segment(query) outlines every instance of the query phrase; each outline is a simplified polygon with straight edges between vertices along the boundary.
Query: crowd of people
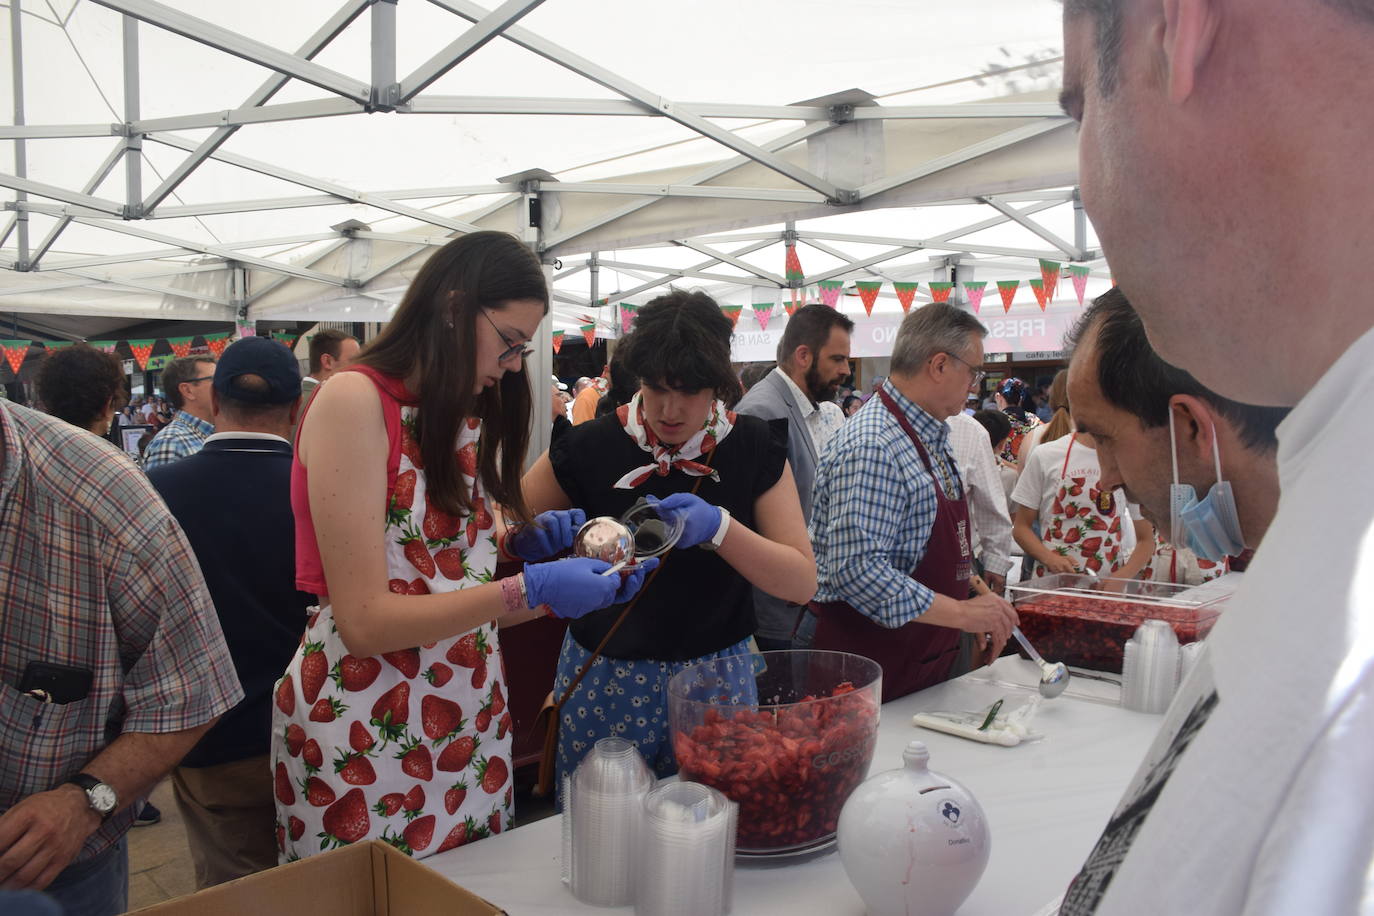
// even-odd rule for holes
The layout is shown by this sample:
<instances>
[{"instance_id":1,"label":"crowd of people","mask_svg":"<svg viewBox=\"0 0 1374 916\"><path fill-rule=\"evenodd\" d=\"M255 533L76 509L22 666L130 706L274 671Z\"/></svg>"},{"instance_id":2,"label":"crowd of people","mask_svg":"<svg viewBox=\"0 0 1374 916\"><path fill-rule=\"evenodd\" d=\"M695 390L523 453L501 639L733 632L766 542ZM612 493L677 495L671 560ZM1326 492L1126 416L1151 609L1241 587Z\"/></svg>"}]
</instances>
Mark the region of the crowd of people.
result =
<instances>
[{"instance_id":1,"label":"crowd of people","mask_svg":"<svg viewBox=\"0 0 1374 916\"><path fill-rule=\"evenodd\" d=\"M731 324L703 293L671 292L645 305L600 385L582 385L546 451L524 472L533 398L523 360L550 303L540 263L513 235L471 232L433 253L383 333L357 352L330 349L332 377L309 397L285 348L257 337L234 342L217 362L194 357L163 372L171 416L149 446L143 471L98 436L124 404L110 388L44 399L63 419L0 402L0 577L4 691L0 764L0 886L45 891L72 913L120 913L128 891L125 834L149 788L171 771L202 884L376 837L421 858L504 831L512 816L508 683L531 675L504 665L499 631L549 613L570 621L556 672L544 673L561 704L556 765L566 774L600 736L629 737L660 774L674 769L662 698L665 679L696 660L727 659L728 691L748 692L752 643L854 650L881 661L887 699L937 683L1000 654L1018 617L1002 596L1015 540L1036 571L1201 580L1242 550L1258 548L1241 587L1200 653L1122 801L1063 899L1061 913L1368 913L1374 660L1368 580L1374 503L1345 478L1370 441L1358 417L1374 340L1355 253L1370 247L1368 221L1328 219L1364 204L1365 105L1374 11L1366 0L1219 3L1067 1L1064 109L1080 123L1081 193L1121 287L1093 301L1069 337L1070 365L1039 414L1016 384L998 387L994 413L960 419L983 378L985 326L956 305L913 309L896 334L889 375L864 399L839 401L852 326L834 310L810 305L791 316L773 366L743 396L729 361ZM619 513L643 497L683 523L678 549L608 577L608 563L566 554L586 516ZM1293 47L1322 47L1299 67L1273 68ZM1281 246L1304 270L1275 269L1264 257Z\"/></svg>"}]
</instances>

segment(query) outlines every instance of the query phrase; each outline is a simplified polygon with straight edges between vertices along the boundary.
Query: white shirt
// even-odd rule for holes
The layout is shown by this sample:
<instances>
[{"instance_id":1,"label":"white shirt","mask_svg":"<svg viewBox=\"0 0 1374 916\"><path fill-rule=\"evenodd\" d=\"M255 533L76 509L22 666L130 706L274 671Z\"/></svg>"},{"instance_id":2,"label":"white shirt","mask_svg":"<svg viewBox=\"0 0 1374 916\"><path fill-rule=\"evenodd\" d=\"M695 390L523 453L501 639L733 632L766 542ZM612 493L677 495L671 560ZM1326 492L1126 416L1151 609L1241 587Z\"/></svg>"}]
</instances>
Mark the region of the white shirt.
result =
<instances>
[{"instance_id":1,"label":"white shirt","mask_svg":"<svg viewBox=\"0 0 1374 916\"><path fill-rule=\"evenodd\" d=\"M1113 823L1103 838L1100 874L1114 867L1121 848L1129 849L1095 910L1069 895L1065 913L1132 914L1374 914L1374 649L1374 491L1351 474L1374 448L1369 426L1349 419L1363 415L1365 394L1374 383L1374 334L1372 329L1351 346L1278 428L1281 496L1277 514L1235 597L1207 640L1207 650L1167 714L1161 732L1117 812L1128 820L1133 807L1147 815L1132 843L1128 828ZM1161 790L1159 765L1196 703L1214 688L1219 700L1178 760Z\"/></svg>"},{"instance_id":2,"label":"white shirt","mask_svg":"<svg viewBox=\"0 0 1374 916\"><path fill-rule=\"evenodd\" d=\"M1070 435L1037 446L1029 460L1025 461L1011 496L1013 508L1018 505L1037 510L1043 540L1053 549L1059 542L1047 535L1056 519L1063 514L1054 509L1062 481L1066 479L1082 479L1085 492L1095 488L1102 475L1096 451ZM1108 535L1116 535L1117 555L1108 558L1107 569L1125 563L1137 541L1131 512L1122 489L1113 490L1117 513L1120 517L1119 535L1114 531ZM1108 573L1097 570L1102 576Z\"/></svg>"},{"instance_id":3,"label":"white shirt","mask_svg":"<svg viewBox=\"0 0 1374 916\"><path fill-rule=\"evenodd\" d=\"M828 401L816 406L811 400L781 367L776 367L773 371L783 379L806 424L818 458L822 455L831 438L843 423L844 418L842 410L835 404ZM827 404L834 411L826 410Z\"/></svg>"},{"instance_id":4,"label":"white shirt","mask_svg":"<svg viewBox=\"0 0 1374 916\"><path fill-rule=\"evenodd\" d=\"M972 526L970 538L977 554L981 547L981 560L988 573L1004 576L1011 565L1012 527L1000 474L987 430L980 422L961 412L946 420L950 433L950 443L961 475L965 483Z\"/></svg>"}]
</instances>

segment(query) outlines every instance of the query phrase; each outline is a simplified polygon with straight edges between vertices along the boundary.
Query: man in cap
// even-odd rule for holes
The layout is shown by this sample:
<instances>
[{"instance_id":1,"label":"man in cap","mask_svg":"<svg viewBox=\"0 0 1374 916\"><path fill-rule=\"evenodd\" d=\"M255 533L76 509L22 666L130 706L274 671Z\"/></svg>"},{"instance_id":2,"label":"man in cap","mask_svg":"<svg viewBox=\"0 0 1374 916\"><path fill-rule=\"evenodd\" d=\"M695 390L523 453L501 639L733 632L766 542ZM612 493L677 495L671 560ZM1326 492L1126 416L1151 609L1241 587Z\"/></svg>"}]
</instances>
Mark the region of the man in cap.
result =
<instances>
[{"instance_id":1,"label":"man in cap","mask_svg":"<svg viewBox=\"0 0 1374 916\"><path fill-rule=\"evenodd\" d=\"M290 502L291 444L285 439L297 417L302 385L295 359L287 348L267 338L249 336L228 346L215 369L211 398L216 430L197 454L149 473L149 478L185 531L206 578L245 697L192 748L173 775L173 786L201 889L276 865L278 848L273 831L290 829L290 825L275 824L274 790L269 758L272 688L296 650L312 597L295 590L294 525Z\"/></svg>"}]
</instances>

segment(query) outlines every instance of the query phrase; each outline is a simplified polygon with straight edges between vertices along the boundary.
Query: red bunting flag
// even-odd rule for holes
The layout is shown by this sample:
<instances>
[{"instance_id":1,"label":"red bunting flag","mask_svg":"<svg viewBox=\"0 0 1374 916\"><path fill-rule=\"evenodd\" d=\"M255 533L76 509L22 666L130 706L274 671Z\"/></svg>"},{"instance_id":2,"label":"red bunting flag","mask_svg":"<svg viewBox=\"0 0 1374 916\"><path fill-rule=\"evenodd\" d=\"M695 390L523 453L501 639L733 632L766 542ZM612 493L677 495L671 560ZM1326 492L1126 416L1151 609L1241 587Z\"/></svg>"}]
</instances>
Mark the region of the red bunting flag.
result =
<instances>
[{"instance_id":1,"label":"red bunting flag","mask_svg":"<svg viewBox=\"0 0 1374 916\"><path fill-rule=\"evenodd\" d=\"M556 330L552 332L552 347L555 354L559 353L563 340L564 332L561 330Z\"/></svg>"},{"instance_id":2,"label":"red bunting flag","mask_svg":"<svg viewBox=\"0 0 1374 916\"><path fill-rule=\"evenodd\" d=\"M1042 279L1034 278L1028 281L1032 289L1038 304L1043 312L1046 308L1048 299L1048 294Z\"/></svg>"},{"instance_id":3,"label":"red bunting flag","mask_svg":"<svg viewBox=\"0 0 1374 916\"><path fill-rule=\"evenodd\" d=\"M596 334L596 328L595 323L578 326L586 343L589 348L595 344Z\"/></svg>"},{"instance_id":4,"label":"red bunting flag","mask_svg":"<svg viewBox=\"0 0 1374 916\"><path fill-rule=\"evenodd\" d=\"M766 330L768 322L772 316L774 307L774 303L752 303L752 310L761 330Z\"/></svg>"},{"instance_id":5,"label":"red bunting flag","mask_svg":"<svg viewBox=\"0 0 1374 916\"><path fill-rule=\"evenodd\" d=\"M720 310L731 320L732 328L736 327L743 308L741 305L721 305Z\"/></svg>"},{"instance_id":6,"label":"red bunting flag","mask_svg":"<svg viewBox=\"0 0 1374 916\"><path fill-rule=\"evenodd\" d=\"M800 281L805 277L798 256L796 252L795 243L790 243L786 246L785 267L785 277L789 282L796 281Z\"/></svg>"},{"instance_id":7,"label":"red bunting flag","mask_svg":"<svg viewBox=\"0 0 1374 916\"><path fill-rule=\"evenodd\" d=\"M865 308L867 314L871 316L872 310L880 291L882 285L881 281L858 281L856 284L857 290Z\"/></svg>"},{"instance_id":8,"label":"red bunting flag","mask_svg":"<svg viewBox=\"0 0 1374 916\"><path fill-rule=\"evenodd\" d=\"M18 376L19 371L26 358L31 342L27 340L0 340L0 347L3 351L4 356L14 374Z\"/></svg>"},{"instance_id":9,"label":"red bunting flag","mask_svg":"<svg viewBox=\"0 0 1374 916\"><path fill-rule=\"evenodd\" d=\"M130 348L140 370L145 369L154 348L156 341L155 339L148 339L136 340L130 339L126 341Z\"/></svg>"},{"instance_id":10,"label":"red bunting flag","mask_svg":"<svg viewBox=\"0 0 1374 916\"><path fill-rule=\"evenodd\" d=\"M42 343L46 349L53 350L62 349L73 345L73 341L47 341Z\"/></svg>"},{"instance_id":11,"label":"red bunting flag","mask_svg":"<svg viewBox=\"0 0 1374 916\"><path fill-rule=\"evenodd\" d=\"M293 347L298 335L287 332L272 332L271 337L281 343L289 349Z\"/></svg>"},{"instance_id":12,"label":"red bunting flag","mask_svg":"<svg viewBox=\"0 0 1374 916\"><path fill-rule=\"evenodd\" d=\"M1077 299L1080 306L1084 304L1087 280L1090 272L1089 267L1074 265L1070 265L1066 268L1070 276Z\"/></svg>"},{"instance_id":13,"label":"red bunting flag","mask_svg":"<svg viewBox=\"0 0 1374 916\"><path fill-rule=\"evenodd\" d=\"M948 302L953 288L953 282L938 281L927 284L933 301L941 303Z\"/></svg>"},{"instance_id":14,"label":"red bunting flag","mask_svg":"<svg viewBox=\"0 0 1374 916\"><path fill-rule=\"evenodd\" d=\"M186 337L176 337L167 339L169 345L177 358L183 358L189 356L194 337L188 336Z\"/></svg>"},{"instance_id":15,"label":"red bunting flag","mask_svg":"<svg viewBox=\"0 0 1374 916\"><path fill-rule=\"evenodd\" d=\"M220 357L225 349L228 345L230 336L228 332L216 334L203 335L204 340L206 345L216 359Z\"/></svg>"},{"instance_id":16,"label":"red bunting flag","mask_svg":"<svg viewBox=\"0 0 1374 916\"><path fill-rule=\"evenodd\" d=\"M893 284L898 299L904 312L909 312L919 285L917 282L896 282Z\"/></svg>"},{"instance_id":17,"label":"red bunting flag","mask_svg":"<svg viewBox=\"0 0 1374 916\"><path fill-rule=\"evenodd\" d=\"M817 285L820 300L826 305L833 308L837 307L841 294L843 285L842 281L820 281Z\"/></svg>"},{"instance_id":18,"label":"red bunting flag","mask_svg":"<svg viewBox=\"0 0 1374 916\"><path fill-rule=\"evenodd\" d=\"M999 293L1004 306L1004 312L1009 312L1020 283L1020 280L1010 280L1006 281L996 281Z\"/></svg>"},{"instance_id":19,"label":"red bunting flag","mask_svg":"<svg viewBox=\"0 0 1374 916\"><path fill-rule=\"evenodd\" d=\"M975 313L979 313L982 299L984 295L986 285L986 281L965 281L963 285L968 302L970 306Z\"/></svg>"},{"instance_id":20,"label":"red bunting flag","mask_svg":"<svg viewBox=\"0 0 1374 916\"><path fill-rule=\"evenodd\" d=\"M1060 262L1046 259L1039 259L1042 283L1045 291L1046 302L1052 301L1055 296L1061 267Z\"/></svg>"}]
</instances>

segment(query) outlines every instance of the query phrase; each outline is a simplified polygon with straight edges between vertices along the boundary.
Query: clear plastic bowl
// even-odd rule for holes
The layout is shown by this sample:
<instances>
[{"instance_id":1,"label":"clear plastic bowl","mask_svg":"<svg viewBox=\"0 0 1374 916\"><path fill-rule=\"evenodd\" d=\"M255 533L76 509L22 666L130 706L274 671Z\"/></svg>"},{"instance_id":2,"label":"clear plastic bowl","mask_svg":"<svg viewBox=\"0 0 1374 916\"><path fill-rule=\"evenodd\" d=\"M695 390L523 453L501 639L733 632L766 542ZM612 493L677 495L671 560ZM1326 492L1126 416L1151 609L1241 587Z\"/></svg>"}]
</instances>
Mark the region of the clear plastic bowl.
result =
<instances>
[{"instance_id":1,"label":"clear plastic bowl","mask_svg":"<svg viewBox=\"0 0 1374 916\"><path fill-rule=\"evenodd\" d=\"M634 557L639 558L657 557L669 551L677 544L684 530L684 523L680 515L661 513L657 507L642 498L619 518L630 533L634 542Z\"/></svg>"}]
</instances>

